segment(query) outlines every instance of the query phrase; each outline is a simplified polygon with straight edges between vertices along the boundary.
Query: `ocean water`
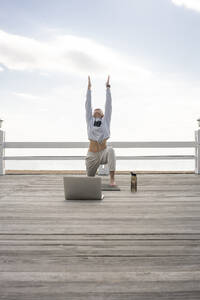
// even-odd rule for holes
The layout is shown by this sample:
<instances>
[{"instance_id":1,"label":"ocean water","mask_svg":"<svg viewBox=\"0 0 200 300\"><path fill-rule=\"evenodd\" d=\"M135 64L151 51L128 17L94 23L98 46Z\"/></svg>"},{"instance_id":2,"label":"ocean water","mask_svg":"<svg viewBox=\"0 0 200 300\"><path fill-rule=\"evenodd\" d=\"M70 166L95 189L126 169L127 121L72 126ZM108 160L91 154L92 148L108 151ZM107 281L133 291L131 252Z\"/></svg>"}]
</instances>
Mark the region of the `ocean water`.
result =
<instances>
[{"instance_id":1,"label":"ocean water","mask_svg":"<svg viewBox=\"0 0 200 300\"><path fill-rule=\"evenodd\" d=\"M117 170L134 170L138 171L140 170L163 171L194 171L194 160L117 160L116 166ZM28 160L5 160L5 168L8 170L12 169L13 170L85 170L85 160ZM87 149L5 149L5 156L22 156L31 155L35 156L40 155L44 156L55 155L57 156L62 155L66 156L69 155L86 155ZM115 149L116 155L172 155L194 155L194 149L185 149L179 148L181 149Z\"/></svg>"}]
</instances>

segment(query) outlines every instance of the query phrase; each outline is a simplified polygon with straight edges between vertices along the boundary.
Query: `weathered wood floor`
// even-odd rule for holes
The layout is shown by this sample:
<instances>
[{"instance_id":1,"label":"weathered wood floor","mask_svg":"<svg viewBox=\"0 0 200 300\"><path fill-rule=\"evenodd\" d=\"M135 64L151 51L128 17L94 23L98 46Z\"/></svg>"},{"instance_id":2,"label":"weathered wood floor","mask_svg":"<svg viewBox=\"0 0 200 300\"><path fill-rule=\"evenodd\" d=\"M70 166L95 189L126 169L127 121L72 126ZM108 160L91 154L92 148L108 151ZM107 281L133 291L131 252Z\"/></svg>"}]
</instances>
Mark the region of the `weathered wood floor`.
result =
<instances>
[{"instance_id":1,"label":"weathered wood floor","mask_svg":"<svg viewBox=\"0 0 200 300\"><path fill-rule=\"evenodd\" d=\"M120 300L177 299L186 300L200 299L200 176L192 174L176 174L170 175L138 175L138 193L130 193L130 177L126 175L118 175L116 179L122 191L112 192L103 192L106 198L102 201L64 201L63 175L6 175L0 177L0 299L25 300L73 299L89 300L116 299Z\"/></svg>"}]
</instances>

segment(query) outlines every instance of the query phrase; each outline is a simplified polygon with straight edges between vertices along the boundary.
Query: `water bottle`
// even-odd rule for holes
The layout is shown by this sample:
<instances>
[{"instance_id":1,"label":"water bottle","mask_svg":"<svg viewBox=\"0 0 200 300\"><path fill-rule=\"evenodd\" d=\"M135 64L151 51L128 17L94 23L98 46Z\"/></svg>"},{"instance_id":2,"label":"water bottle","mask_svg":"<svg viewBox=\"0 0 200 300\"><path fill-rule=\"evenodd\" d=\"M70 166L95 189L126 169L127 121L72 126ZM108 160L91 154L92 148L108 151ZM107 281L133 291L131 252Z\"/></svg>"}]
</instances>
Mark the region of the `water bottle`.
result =
<instances>
[{"instance_id":1,"label":"water bottle","mask_svg":"<svg viewBox=\"0 0 200 300\"><path fill-rule=\"evenodd\" d=\"M137 178L136 173L131 172L131 192L137 192Z\"/></svg>"}]
</instances>

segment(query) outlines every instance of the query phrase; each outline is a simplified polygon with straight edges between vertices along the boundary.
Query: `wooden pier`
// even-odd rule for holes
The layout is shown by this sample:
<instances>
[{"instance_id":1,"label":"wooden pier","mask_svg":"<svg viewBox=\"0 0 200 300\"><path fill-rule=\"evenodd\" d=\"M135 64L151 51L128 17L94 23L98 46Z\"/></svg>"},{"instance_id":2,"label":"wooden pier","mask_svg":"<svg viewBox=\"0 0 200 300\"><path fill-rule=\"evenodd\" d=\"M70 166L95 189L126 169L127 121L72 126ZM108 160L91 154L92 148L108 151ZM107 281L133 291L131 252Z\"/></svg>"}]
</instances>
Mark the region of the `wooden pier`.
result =
<instances>
[{"instance_id":1,"label":"wooden pier","mask_svg":"<svg viewBox=\"0 0 200 300\"><path fill-rule=\"evenodd\" d=\"M130 176L126 174L116 176L116 180L122 190L113 192L107 191L103 192L105 196L104 201L64 201L63 174L17 175L10 175L0 176L0 299L25 300L48 299L93 300L107 299L132 300L185 299L189 300L200 299L200 176L193 174L138 174L138 193L130 193ZM102 177L104 183L109 177Z\"/></svg>"}]
</instances>

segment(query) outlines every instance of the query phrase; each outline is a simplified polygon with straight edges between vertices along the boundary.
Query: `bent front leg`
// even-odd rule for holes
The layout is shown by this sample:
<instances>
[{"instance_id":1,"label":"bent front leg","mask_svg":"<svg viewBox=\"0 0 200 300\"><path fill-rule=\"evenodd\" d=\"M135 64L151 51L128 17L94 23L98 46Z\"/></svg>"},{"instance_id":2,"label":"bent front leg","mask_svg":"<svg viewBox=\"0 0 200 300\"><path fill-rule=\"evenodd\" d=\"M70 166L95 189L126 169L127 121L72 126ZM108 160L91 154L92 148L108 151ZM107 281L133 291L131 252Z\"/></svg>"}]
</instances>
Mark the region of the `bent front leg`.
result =
<instances>
[{"instance_id":1,"label":"bent front leg","mask_svg":"<svg viewBox=\"0 0 200 300\"><path fill-rule=\"evenodd\" d=\"M100 160L99 160L98 156L97 156L94 154L87 154L86 159L85 157L86 172L87 176L92 176L93 178L96 174L98 168L100 164Z\"/></svg>"}]
</instances>

